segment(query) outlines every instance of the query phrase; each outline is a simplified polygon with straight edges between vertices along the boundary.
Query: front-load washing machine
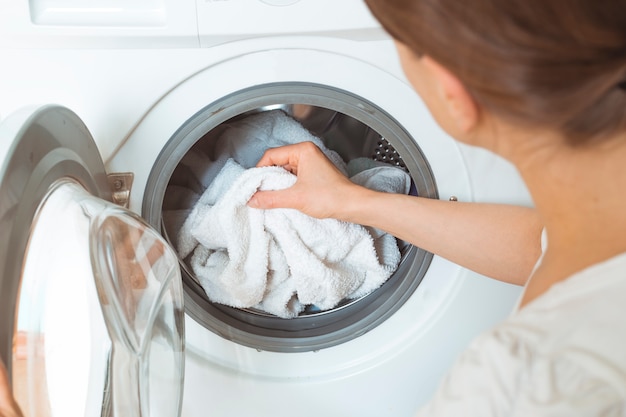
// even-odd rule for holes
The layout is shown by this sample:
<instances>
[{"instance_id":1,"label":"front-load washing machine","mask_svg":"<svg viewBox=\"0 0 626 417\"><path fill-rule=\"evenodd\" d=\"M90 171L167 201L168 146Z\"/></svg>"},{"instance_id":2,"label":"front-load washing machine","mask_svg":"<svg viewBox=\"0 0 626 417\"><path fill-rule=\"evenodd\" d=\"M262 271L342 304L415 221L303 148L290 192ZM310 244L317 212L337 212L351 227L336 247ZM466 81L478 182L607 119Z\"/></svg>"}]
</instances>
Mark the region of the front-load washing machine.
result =
<instances>
[{"instance_id":1,"label":"front-load washing machine","mask_svg":"<svg viewBox=\"0 0 626 417\"><path fill-rule=\"evenodd\" d=\"M211 149L228 127L274 109L286 113L346 160L367 157L405 171L411 178L416 195L429 198L531 204L527 191L511 165L488 152L460 145L440 130L402 74L392 42L359 0L336 2L328 0L143 0L130 3L118 1L32 0L18 4L0 1L0 43L4 63L0 67L0 298L0 353L12 377L14 393L27 415L102 415L263 416L303 415L409 416L432 395L443 374L470 339L509 314L521 289L483 277L406 243L397 242L402 258L396 271L377 291L321 312L313 306L289 320L251 308L234 308L212 302L190 267L175 251L177 227L166 220L169 211L191 209L191 203L171 191L193 180L185 161L196 151L211 157Z\"/></svg>"}]
</instances>

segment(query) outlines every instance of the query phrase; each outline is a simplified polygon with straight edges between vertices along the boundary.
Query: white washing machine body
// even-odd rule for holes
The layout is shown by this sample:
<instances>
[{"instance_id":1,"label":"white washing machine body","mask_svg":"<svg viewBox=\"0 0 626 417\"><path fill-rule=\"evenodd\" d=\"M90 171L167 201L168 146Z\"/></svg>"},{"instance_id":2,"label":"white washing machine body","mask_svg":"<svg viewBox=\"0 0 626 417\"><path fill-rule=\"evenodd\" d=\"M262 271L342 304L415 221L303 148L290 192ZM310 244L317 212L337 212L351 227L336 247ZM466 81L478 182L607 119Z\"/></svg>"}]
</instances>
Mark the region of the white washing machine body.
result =
<instances>
[{"instance_id":1,"label":"white washing machine body","mask_svg":"<svg viewBox=\"0 0 626 417\"><path fill-rule=\"evenodd\" d=\"M380 109L417 143L436 182L437 198L530 205L528 193L511 165L488 152L459 145L440 130L401 72L392 41L384 34L361 1L278 0L204 1L145 0L129 6L117 1L102 0L85 5L74 1L34 1L17 6L6 0L0 2L0 42L3 64L0 68L0 113L2 120L24 106L55 103L76 112L91 133L108 174L118 174L132 185L127 203L131 211L145 216L163 196L153 190L166 180L172 160L178 160L208 128L201 118L209 119L212 127L246 110L281 103L301 103L347 111L365 119ZM365 328L355 328L353 337L316 348L266 349L230 340L227 334L208 330L193 314L185 315L186 363L182 413L183 417L249 415L261 416L303 415L409 416L432 395L442 375L472 338L511 313L521 288L489 280L434 255L419 285L391 312ZM147 220L158 229L159 213ZM10 151L0 146L5 161ZM173 139L183 134L183 139L173 145Z\"/></svg>"}]
</instances>

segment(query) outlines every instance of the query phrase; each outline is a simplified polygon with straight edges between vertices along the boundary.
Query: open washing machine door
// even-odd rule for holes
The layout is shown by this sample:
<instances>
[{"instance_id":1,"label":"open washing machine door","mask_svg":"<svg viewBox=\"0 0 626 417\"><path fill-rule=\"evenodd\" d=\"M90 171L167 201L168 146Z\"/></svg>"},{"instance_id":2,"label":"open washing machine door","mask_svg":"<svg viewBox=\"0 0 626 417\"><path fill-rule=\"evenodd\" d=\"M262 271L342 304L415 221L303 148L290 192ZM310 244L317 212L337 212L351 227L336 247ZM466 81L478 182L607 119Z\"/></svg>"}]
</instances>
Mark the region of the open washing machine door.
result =
<instances>
[{"instance_id":1,"label":"open washing machine door","mask_svg":"<svg viewBox=\"0 0 626 417\"><path fill-rule=\"evenodd\" d=\"M0 354L11 376L14 395L26 416L177 416L181 411L184 367L184 321L183 294L177 257L163 239L138 216L111 202L103 163L92 137L80 119L68 109L56 105L19 111L0 123Z\"/></svg>"}]
</instances>

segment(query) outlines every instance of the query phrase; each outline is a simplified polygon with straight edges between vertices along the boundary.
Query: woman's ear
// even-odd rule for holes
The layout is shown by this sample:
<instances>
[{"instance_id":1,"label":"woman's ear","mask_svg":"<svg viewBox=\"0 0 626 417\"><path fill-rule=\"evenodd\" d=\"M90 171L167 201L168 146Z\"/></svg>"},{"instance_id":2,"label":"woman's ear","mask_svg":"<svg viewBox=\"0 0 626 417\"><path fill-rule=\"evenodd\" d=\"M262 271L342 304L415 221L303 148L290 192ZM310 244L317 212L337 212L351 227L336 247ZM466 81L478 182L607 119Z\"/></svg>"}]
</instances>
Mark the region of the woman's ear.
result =
<instances>
[{"instance_id":1,"label":"woman's ear","mask_svg":"<svg viewBox=\"0 0 626 417\"><path fill-rule=\"evenodd\" d=\"M449 113L449 120L456 125L457 132L464 134L471 132L478 123L480 115L480 107L459 79L444 67L428 56L423 56L422 61L424 66L431 74L431 79L435 84L434 89L439 96L440 103L445 111Z\"/></svg>"}]
</instances>

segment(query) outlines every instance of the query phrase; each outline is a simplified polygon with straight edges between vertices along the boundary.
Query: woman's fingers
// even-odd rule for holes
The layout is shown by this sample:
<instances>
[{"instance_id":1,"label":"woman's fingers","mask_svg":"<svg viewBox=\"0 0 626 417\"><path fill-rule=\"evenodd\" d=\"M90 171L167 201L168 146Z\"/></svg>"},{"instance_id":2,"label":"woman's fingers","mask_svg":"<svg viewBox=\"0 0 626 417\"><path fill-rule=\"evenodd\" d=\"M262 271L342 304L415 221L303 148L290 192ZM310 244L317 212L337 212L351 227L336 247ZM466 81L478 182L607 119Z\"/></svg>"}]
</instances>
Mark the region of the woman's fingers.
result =
<instances>
[{"instance_id":1,"label":"woman's fingers","mask_svg":"<svg viewBox=\"0 0 626 417\"><path fill-rule=\"evenodd\" d=\"M281 166L287 168L288 166L295 169L298 165L300 148L297 143L296 145L288 145L280 147L268 149L257 163L257 167L270 166Z\"/></svg>"},{"instance_id":2,"label":"woman's fingers","mask_svg":"<svg viewBox=\"0 0 626 417\"><path fill-rule=\"evenodd\" d=\"M286 208L296 208L297 202L294 202L292 197L293 193L287 190L278 190L274 191L257 191L248 202L248 206L254 208L263 209Z\"/></svg>"},{"instance_id":3,"label":"woman's fingers","mask_svg":"<svg viewBox=\"0 0 626 417\"><path fill-rule=\"evenodd\" d=\"M286 208L293 208L313 217L322 218L336 216L344 199L346 187L354 186L333 164L319 148L313 142L303 142L297 144L274 148L267 150L256 166L280 166L297 175L297 182L291 187L283 190L269 191L259 191L248 201L248 206L261 209Z\"/></svg>"}]
</instances>

